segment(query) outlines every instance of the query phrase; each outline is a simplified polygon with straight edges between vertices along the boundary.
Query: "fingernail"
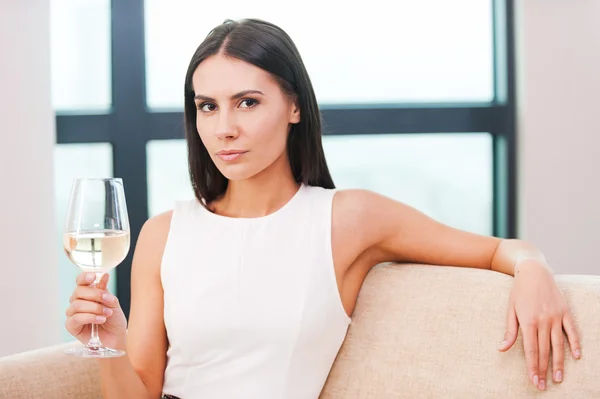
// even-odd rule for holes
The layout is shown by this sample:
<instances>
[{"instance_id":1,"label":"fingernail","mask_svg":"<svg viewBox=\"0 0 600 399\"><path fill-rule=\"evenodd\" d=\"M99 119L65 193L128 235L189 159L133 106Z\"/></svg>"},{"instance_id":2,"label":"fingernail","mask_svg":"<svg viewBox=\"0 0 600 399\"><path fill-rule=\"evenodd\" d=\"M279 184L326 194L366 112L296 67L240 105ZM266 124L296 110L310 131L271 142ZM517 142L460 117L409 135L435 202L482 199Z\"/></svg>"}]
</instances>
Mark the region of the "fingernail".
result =
<instances>
[{"instance_id":1,"label":"fingernail","mask_svg":"<svg viewBox=\"0 0 600 399\"><path fill-rule=\"evenodd\" d=\"M499 344L498 349L501 349L505 347L508 343L505 339L504 341L503 341Z\"/></svg>"},{"instance_id":2,"label":"fingernail","mask_svg":"<svg viewBox=\"0 0 600 399\"><path fill-rule=\"evenodd\" d=\"M534 386L538 387L539 382L539 378L536 374L533 379L533 382Z\"/></svg>"},{"instance_id":3,"label":"fingernail","mask_svg":"<svg viewBox=\"0 0 600 399\"><path fill-rule=\"evenodd\" d=\"M92 274L86 274L85 278L86 282L90 282L90 283L94 281L95 280L95 276Z\"/></svg>"},{"instance_id":4,"label":"fingernail","mask_svg":"<svg viewBox=\"0 0 600 399\"><path fill-rule=\"evenodd\" d=\"M540 379L538 388L543 391L543 389L544 391L546 387L545 384L545 380L541 380Z\"/></svg>"},{"instance_id":5,"label":"fingernail","mask_svg":"<svg viewBox=\"0 0 600 399\"><path fill-rule=\"evenodd\" d=\"M103 301L107 302L108 303L112 303L114 299L114 298L111 294L105 293L102 296Z\"/></svg>"},{"instance_id":6,"label":"fingernail","mask_svg":"<svg viewBox=\"0 0 600 399\"><path fill-rule=\"evenodd\" d=\"M100 323L104 323L106 321L106 317L102 316L96 316L96 322Z\"/></svg>"},{"instance_id":7,"label":"fingernail","mask_svg":"<svg viewBox=\"0 0 600 399\"><path fill-rule=\"evenodd\" d=\"M575 356L576 358L580 358L581 357L581 353L579 349L576 349L575 352Z\"/></svg>"},{"instance_id":8,"label":"fingernail","mask_svg":"<svg viewBox=\"0 0 600 399\"><path fill-rule=\"evenodd\" d=\"M103 312L106 316L111 316L113 312L110 308L105 308L104 307Z\"/></svg>"},{"instance_id":9,"label":"fingernail","mask_svg":"<svg viewBox=\"0 0 600 399\"><path fill-rule=\"evenodd\" d=\"M562 382L563 376L562 370L561 372L560 370L555 373L555 380L558 382Z\"/></svg>"}]
</instances>

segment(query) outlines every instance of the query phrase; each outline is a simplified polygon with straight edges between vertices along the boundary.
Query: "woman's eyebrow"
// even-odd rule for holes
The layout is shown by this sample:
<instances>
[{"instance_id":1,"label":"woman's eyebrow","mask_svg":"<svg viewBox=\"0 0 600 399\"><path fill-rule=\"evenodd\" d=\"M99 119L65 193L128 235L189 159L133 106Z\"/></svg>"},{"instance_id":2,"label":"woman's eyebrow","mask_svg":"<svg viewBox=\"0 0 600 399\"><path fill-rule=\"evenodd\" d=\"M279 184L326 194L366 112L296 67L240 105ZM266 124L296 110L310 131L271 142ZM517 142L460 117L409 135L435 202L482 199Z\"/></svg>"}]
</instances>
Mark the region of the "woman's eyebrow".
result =
<instances>
[{"instance_id":1,"label":"woman's eyebrow","mask_svg":"<svg viewBox=\"0 0 600 399\"><path fill-rule=\"evenodd\" d=\"M250 94L255 94L264 95L264 93L258 90L244 90L242 91L237 93L231 96L232 101L233 100L241 98ZM211 101L215 101L215 99L205 95L201 94L196 94L194 98L196 100Z\"/></svg>"}]
</instances>

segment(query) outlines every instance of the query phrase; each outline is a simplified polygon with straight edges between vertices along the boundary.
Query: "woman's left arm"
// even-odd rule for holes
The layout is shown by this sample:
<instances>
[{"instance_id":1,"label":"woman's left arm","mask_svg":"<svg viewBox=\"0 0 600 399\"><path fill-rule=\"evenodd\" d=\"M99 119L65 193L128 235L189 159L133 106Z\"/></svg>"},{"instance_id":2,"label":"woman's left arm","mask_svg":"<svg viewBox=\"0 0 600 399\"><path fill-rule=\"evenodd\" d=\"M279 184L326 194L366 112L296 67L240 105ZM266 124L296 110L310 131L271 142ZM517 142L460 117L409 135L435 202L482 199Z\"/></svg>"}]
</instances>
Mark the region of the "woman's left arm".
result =
<instances>
[{"instance_id":1,"label":"woman's left arm","mask_svg":"<svg viewBox=\"0 0 600 399\"><path fill-rule=\"evenodd\" d=\"M348 190L339 192L336 201L342 209L346 209L351 216L346 223L357 223L360 227L358 231L365 251L370 252L378 262L390 261L453 266L487 269L515 276L509 302L506 334L498 350L506 351L516 342L519 324L522 330L529 380L541 390L545 390L550 347L553 352L553 377L556 382L562 381L564 370L563 366L564 352L563 328L567 335L573 356L579 359L581 350L576 328L562 292L556 284L553 274L541 251L529 243L519 240L506 240L472 233L453 228L438 222L414 208L366 190Z\"/></svg>"}]
</instances>

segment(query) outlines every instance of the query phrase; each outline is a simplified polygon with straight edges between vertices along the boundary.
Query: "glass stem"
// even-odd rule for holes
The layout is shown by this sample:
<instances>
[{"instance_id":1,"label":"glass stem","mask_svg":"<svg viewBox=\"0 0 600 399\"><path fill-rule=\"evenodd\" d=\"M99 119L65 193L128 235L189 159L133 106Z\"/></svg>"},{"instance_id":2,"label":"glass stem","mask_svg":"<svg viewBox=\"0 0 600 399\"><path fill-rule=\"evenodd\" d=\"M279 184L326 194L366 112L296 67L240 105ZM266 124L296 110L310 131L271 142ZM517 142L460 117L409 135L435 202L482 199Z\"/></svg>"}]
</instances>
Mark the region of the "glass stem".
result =
<instances>
[{"instance_id":1,"label":"glass stem","mask_svg":"<svg viewBox=\"0 0 600 399\"><path fill-rule=\"evenodd\" d=\"M98 325L96 324L92 324L91 327L91 336L89 341L88 342L87 347L93 349L99 349L103 347L103 346L99 338L98 329ZM96 287L103 275L103 273L96 273L96 279L91 285L91 287Z\"/></svg>"}]
</instances>

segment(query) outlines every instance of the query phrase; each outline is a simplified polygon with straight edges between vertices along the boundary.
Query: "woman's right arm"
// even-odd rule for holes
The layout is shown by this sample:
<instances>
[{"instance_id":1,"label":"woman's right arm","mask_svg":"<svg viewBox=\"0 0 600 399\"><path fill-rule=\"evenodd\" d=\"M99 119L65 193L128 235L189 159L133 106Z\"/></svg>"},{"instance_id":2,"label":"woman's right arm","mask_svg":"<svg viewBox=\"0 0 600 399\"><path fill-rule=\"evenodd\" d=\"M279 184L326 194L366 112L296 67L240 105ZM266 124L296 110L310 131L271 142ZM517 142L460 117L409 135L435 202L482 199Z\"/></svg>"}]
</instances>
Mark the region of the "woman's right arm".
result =
<instances>
[{"instance_id":1,"label":"woman's right arm","mask_svg":"<svg viewBox=\"0 0 600 399\"><path fill-rule=\"evenodd\" d=\"M172 212L167 212L149 219L144 225L139 236L133 258L131 278L131 304L126 343L126 355L119 358L98 360L101 374L103 398L108 399L128 399L147 398L155 399L161 397L166 360L166 354L168 343L163 317L163 291L160 276L160 268L171 220Z\"/></svg>"}]
</instances>

